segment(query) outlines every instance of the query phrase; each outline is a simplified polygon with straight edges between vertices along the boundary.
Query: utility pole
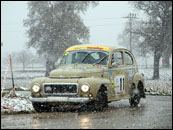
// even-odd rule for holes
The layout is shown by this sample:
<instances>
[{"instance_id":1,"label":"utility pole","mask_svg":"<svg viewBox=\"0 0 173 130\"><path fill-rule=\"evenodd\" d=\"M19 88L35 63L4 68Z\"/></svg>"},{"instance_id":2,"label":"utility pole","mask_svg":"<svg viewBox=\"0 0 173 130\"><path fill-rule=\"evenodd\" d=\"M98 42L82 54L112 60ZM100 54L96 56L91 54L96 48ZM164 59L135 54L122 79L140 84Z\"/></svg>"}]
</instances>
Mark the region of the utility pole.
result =
<instances>
[{"instance_id":1,"label":"utility pole","mask_svg":"<svg viewBox=\"0 0 173 130\"><path fill-rule=\"evenodd\" d=\"M136 14L132 13L131 13L126 17L122 17L124 18L128 18L129 19L130 33L130 41L129 39L130 43L130 50L132 53L132 23L134 19L139 19L137 18L136 18Z\"/></svg>"}]
</instances>

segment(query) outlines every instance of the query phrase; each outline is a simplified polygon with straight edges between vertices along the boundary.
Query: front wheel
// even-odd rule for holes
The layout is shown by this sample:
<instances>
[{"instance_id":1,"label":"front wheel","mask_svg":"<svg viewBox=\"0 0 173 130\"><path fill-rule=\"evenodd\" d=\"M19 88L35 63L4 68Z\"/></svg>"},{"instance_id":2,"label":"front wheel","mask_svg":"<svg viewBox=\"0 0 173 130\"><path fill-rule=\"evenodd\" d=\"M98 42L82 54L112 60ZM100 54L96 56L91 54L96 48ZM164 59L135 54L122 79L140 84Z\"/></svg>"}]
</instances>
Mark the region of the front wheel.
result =
<instances>
[{"instance_id":1,"label":"front wheel","mask_svg":"<svg viewBox=\"0 0 173 130\"><path fill-rule=\"evenodd\" d=\"M97 95L96 100L94 102L94 106L95 110L104 110L102 109L108 106L107 97L107 95L106 90L102 89L100 90L99 91Z\"/></svg>"},{"instance_id":2,"label":"front wheel","mask_svg":"<svg viewBox=\"0 0 173 130\"><path fill-rule=\"evenodd\" d=\"M35 102L31 104L34 106L32 107L36 110L34 111L41 112L50 112L52 107L49 105L45 103L41 103Z\"/></svg>"}]
</instances>

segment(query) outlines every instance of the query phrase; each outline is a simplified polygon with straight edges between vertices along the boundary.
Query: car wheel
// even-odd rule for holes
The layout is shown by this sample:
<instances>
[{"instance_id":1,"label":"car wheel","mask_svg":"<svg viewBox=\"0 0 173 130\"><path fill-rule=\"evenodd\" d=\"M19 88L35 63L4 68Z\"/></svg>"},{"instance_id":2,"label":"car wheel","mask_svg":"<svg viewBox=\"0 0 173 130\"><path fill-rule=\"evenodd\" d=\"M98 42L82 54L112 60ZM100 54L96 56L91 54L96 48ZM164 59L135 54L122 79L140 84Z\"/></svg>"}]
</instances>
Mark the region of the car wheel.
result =
<instances>
[{"instance_id":1,"label":"car wheel","mask_svg":"<svg viewBox=\"0 0 173 130\"><path fill-rule=\"evenodd\" d=\"M142 98L146 98L145 92L142 82L139 82L138 87L138 89L140 93L140 97Z\"/></svg>"},{"instance_id":2,"label":"car wheel","mask_svg":"<svg viewBox=\"0 0 173 130\"><path fill-rule=\"evenodd\" d=\"M131 98L129 100L130 105L133 107L139 106L138 105L140 101L140 95L139 91L136 91L136 89L133 89L131 96Z\"/></svg>"},{"instance_id":3,"label":"car wheel","mask_svg":"<svg viewBox=\"0 0 173 130\"><path fill-rule=\"evenodd\" d=\"M103 89L99 90L99 91L94 102L94 106L95 110L104 110L102 109L108 106L107 98L107 94L105 90L106 89Z\"/></svg>"},{"instance_id":4,"label":"car wheel","mask_svg":"<svg viewBox=\"0 0 173 130\"><path fill-rule=\"evenodd\" d=\"M35 102L31 104L34 106L32 107L36 110L34 111L41 112L50 112L52 107L49 105L45 103L39 103Z\"/></svg>"}]
</instances>

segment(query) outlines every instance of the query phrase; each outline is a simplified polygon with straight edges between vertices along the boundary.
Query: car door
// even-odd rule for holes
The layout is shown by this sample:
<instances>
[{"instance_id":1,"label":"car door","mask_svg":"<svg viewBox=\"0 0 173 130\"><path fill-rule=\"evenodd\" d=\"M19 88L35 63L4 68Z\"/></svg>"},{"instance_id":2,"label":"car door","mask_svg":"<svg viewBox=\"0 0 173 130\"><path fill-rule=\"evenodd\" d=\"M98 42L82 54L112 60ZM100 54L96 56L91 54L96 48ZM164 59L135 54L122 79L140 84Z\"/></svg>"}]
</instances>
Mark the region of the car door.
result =
<instances>
[{"instance_id":1,"label":"car door","mask_svg":"<svg viewBox=\"0 0 173 130\"><path fill-rule=\"evenodd\" d=\"M125 66L127 67L124 68L126 73L128 77L128 86L131 87L131 85L133 82L133 78L136 72L137 72L137 68L135 59L132 54L128 51L124 51L124 56Z\"/></svg>"},{"instance_id":2,"label":"car door","mask_svg":"<svg viewBox=\"0 0 173 130\"><path fill-rule=\"evenodd\" d=\"M127 85L127 75L124 69L125 69L124 56L123 51L119 50L115 50L112 54L111 65L112 63L111 67L112 66L109 71L109 72L111 76L112 87L114 88L114 92L115 96L120 98L124 96L124 94L125 96L127 91L128 91L126 87Z\"/></svg>"}]
</instances>

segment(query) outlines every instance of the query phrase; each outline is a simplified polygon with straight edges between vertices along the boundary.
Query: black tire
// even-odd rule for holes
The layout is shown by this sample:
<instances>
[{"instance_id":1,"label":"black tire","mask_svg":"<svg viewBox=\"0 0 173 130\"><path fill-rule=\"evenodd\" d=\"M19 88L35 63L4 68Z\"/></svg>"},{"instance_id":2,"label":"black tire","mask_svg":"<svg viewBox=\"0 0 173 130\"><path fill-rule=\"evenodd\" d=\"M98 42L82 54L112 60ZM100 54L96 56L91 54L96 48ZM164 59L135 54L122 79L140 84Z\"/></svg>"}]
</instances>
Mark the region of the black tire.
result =
<instances>
[{"instance_id":1,"label":"black tire","mask_svg":"<svg viewBox=\"0 0 173 130\"><path fill-rule=\"evenodd\" d=\"M132 91L131 96L131 98L129 100L130 105L133 107L139 106L138 105L140 102L140 97L141 99L140 94L138 90L137 92L135 87Z\"/></svg>"},{"instance_id":2,"label":"black tire","mask_svg":"<svg viewBox=\"0 0 173 130\"><path fill-rule=\"evenodd\" d=\"M34 108L36 112L50 112L52 107L50 107L52 106L45 103L41 103L35 102L33 104L32 102L33 108Z\"/></svg>"},{"instance_id":3,"label":"black tire","mask_svg":"<svg viewBox=\"0 0 173 130\"><path fill-rule=\"evenodd\" d=\"M139 82L138 87L138 89L140 93L140 97L142 98L146 98L145 92L142 82Z\"/></svg>"},{"instance_id":4,"label":"black tire","mask_svg":"<svg viewBox=\"0 0 173 130\"><path fill-rule=\"evenodd\" d=\"M94 102L94 109L97 110L104 110L102 109L108 106L107 97L107 93L106 89L100 89L97 94L96 98Z\"/></svg>"}]
</instances>

